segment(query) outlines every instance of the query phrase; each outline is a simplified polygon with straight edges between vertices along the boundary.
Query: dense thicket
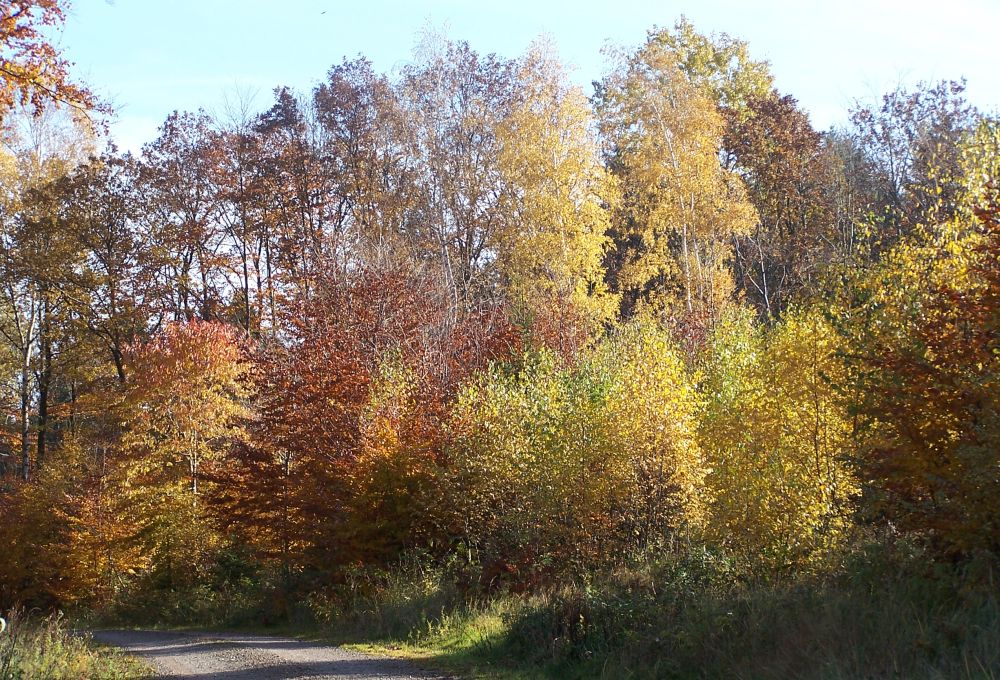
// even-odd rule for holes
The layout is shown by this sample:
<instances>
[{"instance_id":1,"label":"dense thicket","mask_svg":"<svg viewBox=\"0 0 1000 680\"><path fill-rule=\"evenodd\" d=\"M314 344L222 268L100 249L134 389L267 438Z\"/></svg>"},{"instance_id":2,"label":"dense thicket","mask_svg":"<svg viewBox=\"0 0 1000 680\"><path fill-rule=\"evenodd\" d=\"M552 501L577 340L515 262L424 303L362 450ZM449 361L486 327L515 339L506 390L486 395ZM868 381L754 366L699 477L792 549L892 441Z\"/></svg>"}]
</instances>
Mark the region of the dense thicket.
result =
<instances>
[{"instance_id":1,"label":"dense thicket","mask_svg":"<svg viewBox=\"0 0 1000 680\"><path fill-rule=\"evenodd\" d=\"M277 88L271 107L218 120L202 112L171 114L138 156L107 148L59 110L6 114L0 169L0 359L4 417L0 450L0 602L127 606L181 591L193 603L232 596L249 583L272 595L271 612L284 613L290 599L340 586L359 568L388 566L411 554L455 570L456 583L477 593L502 587L534 590L614 568L640 555L719 554L742 576L815 572L850 544L873 537L907 538L950 560L995 559L1000 545L998 375L1000 126L964 103L961 83L944 83L891 93L872 108L857 107L849 128L821 133L737 39L703 36L683 21L616 55L591 99L570 81L551 48L538 44L517 60L479 54L465 42L427 39L395 77L378 74L363 57L336 65L310 94Z\"/></svg>"}]
</instances>

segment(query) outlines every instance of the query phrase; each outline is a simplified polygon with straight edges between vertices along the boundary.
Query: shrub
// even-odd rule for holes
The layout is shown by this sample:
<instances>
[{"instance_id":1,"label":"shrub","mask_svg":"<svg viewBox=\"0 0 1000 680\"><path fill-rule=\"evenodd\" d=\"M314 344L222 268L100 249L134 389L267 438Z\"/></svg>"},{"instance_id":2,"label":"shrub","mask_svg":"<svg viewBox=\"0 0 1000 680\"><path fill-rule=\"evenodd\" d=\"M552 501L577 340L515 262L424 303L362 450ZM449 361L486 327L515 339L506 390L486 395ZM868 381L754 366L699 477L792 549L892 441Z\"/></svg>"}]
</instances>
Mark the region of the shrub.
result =
<instances>
[{"instance_id":1,"label":"shrub","mask_svg":"<svg viewBox=\"0 0 1000 680\"><path fill-rule=\"evenodd\" d=\"M843 370L837 354L837 337L831 326L816 312L791 312L770 332L756 325L748 310L730 315L714 329L704 354L702 389L705 400L698 434L710 468L708 480L712 500L709 539L741 556L746 562L780 569L804 564L820 549L836 543L846 531L857 484L847 459L853 448L852 424L847 403L835 388Z\"/></svg>"},{"instance_id":2,"label":"shrub","mask_svg":"<svg viewBox=\"0 0 1000 680\"><path fill-rule=\"evenodd\" d=\"M450 496L456 503L456 522L484 565L486 580L501 578L531 584L557 572L575 572L616 559L621 553L667 537L681 537L702 522L701 492L704 469L695 437L696 395L683 362L667 333L651 324L635 324L620 330L568 366L546 350L525 356L522 367L497 366L465 387L453 414L450 454Z\"/></svg>"}]
</instances>

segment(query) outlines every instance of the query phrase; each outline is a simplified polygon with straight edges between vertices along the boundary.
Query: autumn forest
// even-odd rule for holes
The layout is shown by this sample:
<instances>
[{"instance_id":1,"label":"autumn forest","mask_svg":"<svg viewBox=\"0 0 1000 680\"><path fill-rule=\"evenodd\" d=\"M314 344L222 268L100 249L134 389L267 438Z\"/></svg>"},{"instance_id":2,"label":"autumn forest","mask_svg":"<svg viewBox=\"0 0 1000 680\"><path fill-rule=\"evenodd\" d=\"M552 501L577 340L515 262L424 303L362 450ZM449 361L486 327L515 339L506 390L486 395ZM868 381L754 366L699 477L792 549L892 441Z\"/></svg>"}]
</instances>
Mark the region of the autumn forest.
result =
<instances>
[{"instance_id":1,"label":"autumn forest","mask_svg":"<svg viewBox=\"0 0 1000 680\"><path fill-rule=\"evenodd\" d=\"M337 62L310 92L278 87L264 107L235 100L225 113L175 112L137 154L118 151L101 129L109 108L76 81L43 32L63 19L55 0L16 0L0 11L0 407L0 612L23 606L138 624L311 625L450 649L460 663L527 663L544 677L729 677L738 663L747 677L869 677L993 677L1000 667L1000 607L994 594L1000 529L1000 122L968 104L960 79L897 89L851 109L849 126L820 131L746 43L724 34L704 34L684 18L608 55L605 75L586 92L571 80L554 47L541 40L516 59L486 53L447 35L420 36L412 61L387 75L363 57ZM916 623L890 627L878 615Z\"/></svg>"}]
</instances>

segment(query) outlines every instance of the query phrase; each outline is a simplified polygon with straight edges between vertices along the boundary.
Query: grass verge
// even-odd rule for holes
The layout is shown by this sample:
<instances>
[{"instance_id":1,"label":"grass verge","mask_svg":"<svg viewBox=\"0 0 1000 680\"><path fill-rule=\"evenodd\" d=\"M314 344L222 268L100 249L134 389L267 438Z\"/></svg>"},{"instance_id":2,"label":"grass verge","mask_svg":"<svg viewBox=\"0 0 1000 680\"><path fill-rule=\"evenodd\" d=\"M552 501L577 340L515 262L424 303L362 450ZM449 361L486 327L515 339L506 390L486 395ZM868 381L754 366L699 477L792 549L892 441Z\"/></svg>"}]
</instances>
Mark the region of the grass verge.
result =
<instances>
[{"instance_id":1,"label":"grass verge","mask_svg":"<svg viewBox=\"0 0 1000 680\"><path fill-rule=\"evenodd\" d=\"M6 617L7 626L4 633L0 634L0 680L138 680L152 677L152 671L138 660L114 649L94 644L87 635L73 633L59 614L40 619L27 616L16 610Z\"/></svg>"},{"instance_id":2,"label":"grass verge","mask_svg":"<svg viewBox=\"0 0 1000 680\"><path fill-rule=\"evenodd\" d=\"M531 595L508 594L482 599L463 598L446 579L393 575L343 607L327 607L323 625L336 641L368 652L406 657L471 677L511 680L693 678L812 678L823 680L870 678L1000 678L1000 604L991 573L969 576L968 569L899 563L861 555L835 576L805 577L760 583L714 580L706 566L684 561L621 572L600 583L575 585ZM313 605L323 615L322 602Z\"/></svg>"}]
</instances>

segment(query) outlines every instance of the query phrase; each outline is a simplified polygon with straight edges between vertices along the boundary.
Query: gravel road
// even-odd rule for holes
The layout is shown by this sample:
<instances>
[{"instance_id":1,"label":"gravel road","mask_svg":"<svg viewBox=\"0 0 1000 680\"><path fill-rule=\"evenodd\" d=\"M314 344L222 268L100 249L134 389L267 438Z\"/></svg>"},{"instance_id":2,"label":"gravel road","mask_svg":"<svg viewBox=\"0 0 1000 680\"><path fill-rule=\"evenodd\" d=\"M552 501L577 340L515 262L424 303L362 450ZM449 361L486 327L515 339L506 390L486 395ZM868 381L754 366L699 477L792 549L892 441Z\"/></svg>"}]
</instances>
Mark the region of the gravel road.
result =
<instances>
[{"instance_id":1,"label":"gravel road","mask_svg":"<svg viewBox=\"0 0 1000 680\"><path fill-rule=\"evenodd\" d=\"M93 636L96 641L121 648L141 658L153 667L159 678L182 678L190 680L445 680L448 676L422 670L403 660L373 657L341 648L287 638L238 634L116 630L94 631Z\"/></svg>"}]
</instances>

